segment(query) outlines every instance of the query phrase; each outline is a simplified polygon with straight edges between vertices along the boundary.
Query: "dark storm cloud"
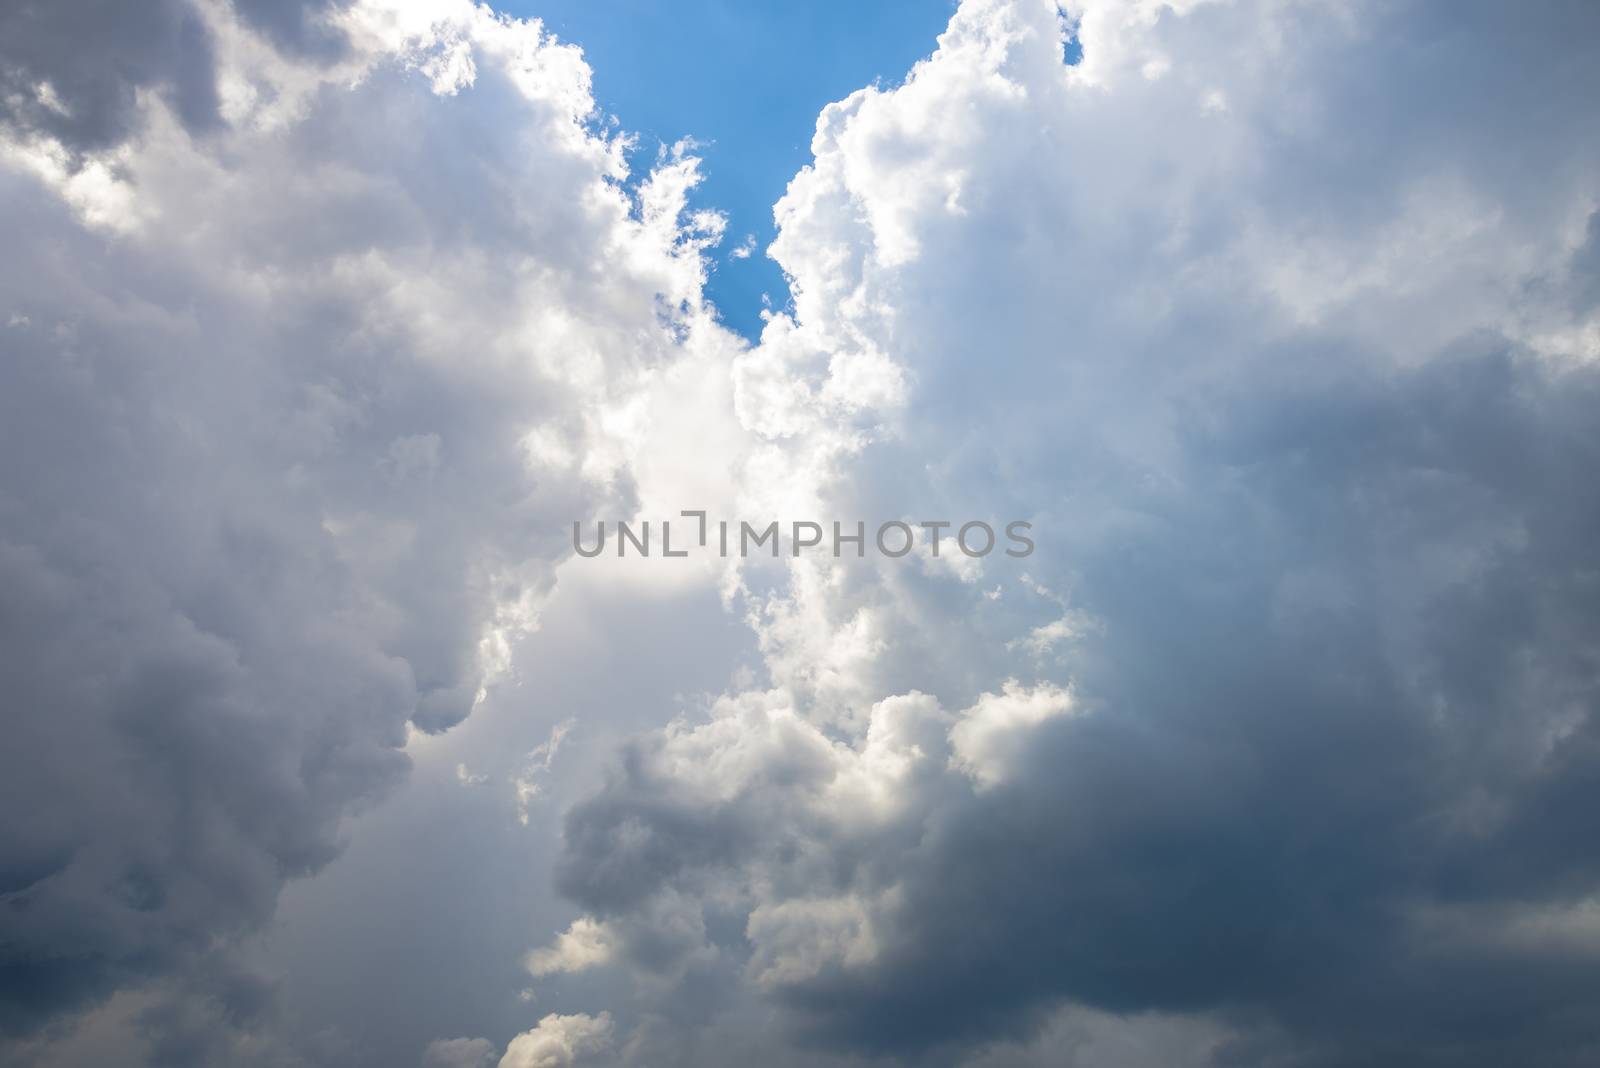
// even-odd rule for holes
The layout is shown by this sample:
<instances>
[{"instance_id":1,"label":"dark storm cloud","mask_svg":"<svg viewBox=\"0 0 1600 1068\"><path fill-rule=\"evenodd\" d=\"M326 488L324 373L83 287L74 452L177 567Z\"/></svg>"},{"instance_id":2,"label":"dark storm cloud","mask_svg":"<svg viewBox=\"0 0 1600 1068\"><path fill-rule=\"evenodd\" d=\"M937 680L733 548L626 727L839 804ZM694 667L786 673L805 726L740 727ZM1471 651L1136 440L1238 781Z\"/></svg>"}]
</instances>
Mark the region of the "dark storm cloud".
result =
<instances>
[{"instance_id":1,"label":"dark storm cloud","mask_svg":"<svg viewBox=\"0 0 1600 1068\"><path fill-rule=\"evenodd\" d=\"M328 23L328 15L349 4L349 0L233 0L233 6L249 24L262 32L279 48L293 55L325 60L335 59L342 51L346 43L342 32Z\"/></svg>"},{"instance_id":2,"label":"dark storm cloud","mask_svg":"<svg viewBox=\"0 0 1600 1068\"><path fill-rule=\"evenodd\" d=\"M1600 374L1594 361L1596 15L1592 5L1199 6L1146 19L1126 4L1087 5L1085 59L1104 85L1064 84L1049 6L971 2L911 85L839 104L819 121L814 161L781 204L777 256L796 280L798 333L839 362L872 343L905 364L911 397L892 430L816 491L844 508L1034 516L1040 542L1028 579L991 567L969 586L925 580L912 569L794 574L788 598L806 608L765 627L771 691L722 700L699 728L673 727L628 748L610 783L568 815L560 888L622 939L651 901L682 895L744 910L707 937L811 1049L922 1064L958 1063L1002 1038L1029 1038L1062 1006L1185 1016L1230 1030L1212 1063L1257 1066L1592 1064L1600 1047L1600 853ZM1074 709L1018 727L982 723L982 699L1009 677L1072 685ZM827 720L819 684L846 674L866 736ZM911 745L882 699L916 690L939 697ZM844 634L871 651L842 666L833 659ZM1028 647L1044 622L1064 623L1058 645ZM1066 615L1027 617L1036 588ZM1037 1064L1069 1063L1061 1051L1035 1050Z\"/></svg>"},{"instance_id":3,"label":"dark storm cloud","mask_svg":"<svg viewBox=\"0 0 1600 1068\"><path fill-rule=\"evenodd\" d=\"M302 1043L272 1019L272 982L254 975L234 954L270 922L285 883L323 868L339 851L348 820L405 778L407 737L459 724L498 670L496 650L526 627L568 542L563 521L600 498L573 462L531 458L522 441L532 428L579 456L588 450L585 404L546 337L582 348L599 390L672 345L652 297L696 283L698 264L678 260L670 205L662 239L631 222L625 196L608 182L608 145L583 133L587 69L532 28L483 19L469 8L465 23L544 78L534 92L484 61L472 97L520 140L513 154L461 119L458 101L391 58L427 59L426 41L377 46L361 85L312 97L290 123L261 136L250 122L198 139L132 139L118 173L5 165L0 175L8 244L0 265L0 816L0 1055L46 1064L109 1030L129 1063L269 1063L267 1030L288 1049ZM289 19L270 32L314 53L282 77L316 86L324 55ZM279 86L271 69L250 71L264 100ZM120 136L108 112L94 137ZM594 252L625 249L625 267ZM90 201L73 196L87 175Z\"/></svg>"},{"instance_id":4,"label":"dark storm cloud","mask_svg":"<svg viewBox=\"0 0 1600 1068\"><path fill-rule=\"evenodd\" d=\"M1597 885L1595 713L1600 697L1600 494L1585 488L1599 458L1600 374L1554 373L1493 353L1465 356L1394 385L1324 382L1301 394L1269 393L1220 413L1233 428L1197 448L1220 461L1200 498L1175 501L1161 528L1084 567L1084 601L1118 625L1085 659L1079 678L1104 712L1048 728L1016 783L938 817L911 864L910 892L884 963L855 980L820 981L794 993L822 1030L890 1049L984 1028L1051 993L1120 1011L1220 1009L1271 1014L1336 1063L1580 1063L1600 1034L1582 1009L1600 989L1600 961L1549 949L1527 953L1421 945L1411 908L1576 904ZM1425 566L1428 556L1472 548L1471 530L1484 524L1518 531L1506 544L1485 544L1481 563L1419 604L1416 634L1386 633L1384 570ZM1339 596L1286 614L1273 595L1284 575L1311 567ZM1582 725L1542 754L1537 724L1566 711ZM1473 822L1475 805L1498 810L1488 827Z\"/></svg>"},{"instance_id":5,"label":"dark storm cloud","mask_svg":"<svg viewBox=\"0 0 1600 1068\"><path fill-rule=\"evenodd\" d=\"M74 314L72 300L123 269L115 263L87 278L22 280L10 264L7 291L32 294L33 319L15 321L4 333L0 535L0 670L7 709L0 850L8 859L0 924L0 1027L23 1030L143 974L158 974L209 951L214 936L247 929L269 914L283 878L313 870L333 856L340 814L395 781L407 763L398 750L415 694L410 670L334 622L353 591L333 559L306 550L316 515L262 517L252 501L263 472L239 457L211 467L227 446L196 422L169 418L182 392L163 379L189 343L151 323L87 324ZM48 205L37 204L37 223L18 239L46 238L57 221ZM92 239L78 235L68 260L87 263Z\"/></svg>"},{"instance_id":6,"label":"dark storm cloud","mask_svg":"<svg viewBox=\"0 0 1600 1068\"><path fill-rule=\"evenodd\" d=\"M1584 242L1574 254L1571 270L1573 283L1571 297L1574 308L1580 312L1589 311L1600 306L1600 211L1589 217Z\"/></svg>"},{"instance_id":7,"label":"dark storm cloud","mask_svg":"<svg viewBox=\"0 0 1600 1068\"><path fill-rule=\"evenodd\" d=\"M1529 909L1577 907L1600 883L1600 499L1591 474L1600 468L1600 372L1552 370L1489 339L1476 339L1437 363L1389 381L1339 371L1252 386L1247 395L1197 399L1184 486L1136 502L1155 522L1082 560L1078 603L1116 625L1074 655L1075 676L1097 712L1043 726L1011 782L974 795L951 783L892 861L822 839L835 865L814 891L901 888L871 965L827 970L780 990L808 1039L835 1048L914 1055L1015 1030L1061 997L1115 1011L1210 1011L1287 1028L1297 1057L1314 1064L1585 1064L1600 1035L1588 1007L1600 993L1600 960L1592 949L1516 941L1479 925ZM693 812L681 785L634 749L613 786L569 816L563 890L603 917L662 887L737 877L740 864L818 845L815 829L780 814L787 784L826 781L832 769L775 771L757 790ZM1449 938L1429 937L1428 916L1474 916ZM766 840L732 832L746 815L768 830ZM1418 579L1440 560L1459 561L1459 573ZM1412 599L1407 630L1389 598Z\"/></svg>"},{"instance_id":8,"label":"dark storm cloud","mask_svg":"<svg viewBox=\"0 0 1600 1068\"><path fill-rule=\"evenodd\" d=\"M1037 517L1041 548L1026 568L968 575L918 559L826 573L797 561L774 590L739 591L765 665L711 708L627 743L606 782L567 813L557 887L590 914L529 956L542 1022L511 1061L817 1064L857 1057L942 1066L1035 1036L1061 1006L1195 1023L1229 1035L1214 1063L1271 1066L1585 1064L1600 1050L1600 814L1600 379L1591 350L1597 290L1593 5L1201 6L1189 14L1104 4L1102 86L1067 81L1053 4L972 0L914 83L830 108L779 216L797 302L754 349L655 312L696 302L701 268L688 234L618 190L620 148L590 138L586 68L467 7L410 37L374 11L364 78L317 83L346 44L326 30L327 5L244 1L233 10L294 65L299 111L231 129L220 122L212 46L193 6L9 6L1 16L2 137L45 131L79 151L129 144L116 175L20 158L0 172L9 246L0 280L0 1029L0 1056L59 1064L103 1024L128 1064L368 1063L410 1048L438 1063L484 1063L510 1032L450 1024L424 1054L416 1019L360 1047L302 1041L236 947L269 924L285 882L327 865L350 818L401 781L409 730L442 731L467 715L507 629L530 625L573 516L631 493L628 456L674 494L686 483L733 501L780 489L840 511ZM429 873L381 908L335 893L321 922L339 935L297 963L352 957L320 1015L357 1035L460 979L455 1001L490 1000L529 915L474 857L527 845L439 818L367 856L373 885L393 881L393 849L426 853ZM564 622L622 654L551 656L542 699L638 726L673 676L578 608ZM461 938L463 901L502 971L414 964L407 952ZM196 139L129 139L138 91L166 98ZM728 640L683 618L652 620L673 660ZM715 389L669 389L684 336ZM452 780L486 787L472 749ZM623 687L587 687L585 671L635 676ZM267 111L276 74L250 71Z\"/></svg>"},{"instance_id":9,"label":"dark storm cloud","mask_svg":"<svg viewBox=\"0 0 1600 1068\"><path fill-rule=\"evenodd\" d=\"M146 4L116 0L11 0L0 8L0 119L54 136L71 149L89 151L110 147L127 137L135 120L135 94L146 89L162 94L191 133L201 133L220 122L213 39L191 0L152 0ZM345 47L341 33L326 22L326 14L342 0L240 0L235 9L287 54L331 60Z\"/></svg>"}]
</instances>

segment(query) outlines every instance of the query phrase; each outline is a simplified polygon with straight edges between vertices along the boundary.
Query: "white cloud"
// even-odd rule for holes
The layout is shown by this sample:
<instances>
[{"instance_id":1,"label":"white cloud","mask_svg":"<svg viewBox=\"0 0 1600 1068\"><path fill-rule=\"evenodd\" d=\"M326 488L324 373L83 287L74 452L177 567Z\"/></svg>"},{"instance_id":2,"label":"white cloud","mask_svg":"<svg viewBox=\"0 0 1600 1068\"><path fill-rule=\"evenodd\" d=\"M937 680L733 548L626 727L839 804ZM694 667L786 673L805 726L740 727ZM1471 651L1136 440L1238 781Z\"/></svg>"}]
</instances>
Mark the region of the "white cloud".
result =
<instances>
[{"instance_id":1,"label":"white cloud","mask_svg":"<svg viewBox=\"0 0 1600 1068\"><path fill-rule=\"evenodd\" d=\"M1286 879L1283 924L1326 913L1313 876L1270 860L1294 853L1299 816L1349 828L1392 817L1400 826L1488 791L1538 824L1527 758L1573 728L1566 693L1592 710L1593 686L1563 653L1524 669L1518 650L1582 648L1592 630L1572 581L1591 566L1592 494L1574 511L1563 502L1592 449L1570 436L1596 395L1587 371L1566 379L1596 304L1572 297L1600 198L1595 118L1572 91L1594 80L1573 39L1595 25L1569 8L1529 23L1489 9L1447 34L1429 6L1121 3L968 0L904 86L860 89L819 116L810 164L780 200L773 255L791 277L794 302L733 365L735 410L750 442L729 474L756 513L1030 518L1040 547L1024 576L987 559L979 576L907 562L806 559L743 569L737 596L760 642L766 677L625 750L623 767L568 819L563 890L614 920L699 894L708 916L743 915L743 940L707 936L746 987L842 1047L922 1056L942 1041L975 1046L1027 1034L1040 1007L1070 1000L1156 1012L1241 1002L1218 989L1238 979L1267 1022L1247 1036L1263 1053L1359 1047L1338 1023L1285 1038L1271 1020L1302 1018L1269 950L1242 933L1226 941L1249 965L1216 970L1205 932L1255 930L1261 918L1245 879ZM1413 844L1365 837L1326 845L1331 868L1347 849L1383 871L1318 935L1404 953L1366 912L1436 887L1404 865ZM1162 1049L1198 1036L1218 1056L1238 1037L1216 1018L1151 1018L1146 1034ZM1305 944L1335 987L1368 981ZM1490 656L1493 695L1463 681L1484 666L1468 649ZM1522 461L1473 444L1490 426ZM1068 29L1082 42L1083 63L1061 62ZM1118 1042L1119 1023L1096 1019L1097 1041ZM1005 1055L1052 1064L1042 1048ZM1015 582L1038 596L994 597ZM1465 734L1433 735L1443 715Z\"/></svg>"},{"instance_id":2,"label":"white cloud","mask_svg":"<svg viewBox=\"0 0 1600 1068\"><path fill-rule=\"evenodd\" d=\"M755 983L762 988L775 988L812 979L831 966L849 967L871 961L877 953L870 914L861 902L849 897L826 899L799 899L759 905L749 915L747 934L755 948L749 967Z\"/></svg>"},{"instance_id":3,"label":"white cloud","mask_svg":"<svg viewBox=\"0 0 1600 1068\"><path fill-rule=\"evenodd\" d=\"M681 142L629 196L623 139L596 133L588 69L577 50L472 4L363 2L331 11L346 46L320 59L288 47L227 4L199 7L216 49L214 122L186 113L174 77L145 71L132 115L63 81L56 101L6 114L5 185L18 250L0 269L16 348L0 370L0 570L16 620L4 654L22 716L3 781L21 798L66 796L41 819L1 824L31 911L10 938L41 959L89 962L58 982L91 998L127 966L199 976L198 947L265 923L284 878L324 866L347 818L401 776L407 731L443 728L480 705L558 725L511 775L524 833L568 729L566 696L592 664L562 663L562 699L512 694L520 639L535 636L575 518L717 506L729 517L1031 519L1040 550L1028 562L798 558L661 569L665 561L584 561L587 594L657 604L711 594L749 624L754 664L727 694L655 697L681 715L636 739L566 817L557 882L584 915L527 957L540 993L610 1015L551 1015L512 1041L501 1064L839 1062L851 1054L1057 1064L1057 1038L1092 1064L1254 1056L1449 1059L1455 994L1559 1007L1481 1054L1486 1063L1544 1062L1582 1044L1588 995L1539 954L1593 917L1517 902L1592 881L1574 809L1592 772L1595 528L1592 483L1600 141L1582 9L1463 8L1445 25L1428 5L968 0L904 86L865 88L822 111L807 166L777 206L776 256L795 296L748 349L715 326L700 289L726 220L685 207L700 165ZM1503 922L1459 987L1416 940L1483 915ZM1486 899L1455 912L1413 908L1448 889ZM447 782L477 782L482 752L440 764ZM483 1058L485 1040L457 1039L428 1055ZM790 1041L795 1022L828 1051L820 1061ZM596 709L621 724L668 712ZM663 646L695 657L697 632ZM1068 31L1085 58L1062 64Z\"/></svg>"},{"instance_id":4,"label":"white cloud","mask_svg":"<svg viewBox=\"0 0 1600 1068\"><path fill-rule=\"evenodd\" d=\"M981 786L990 787L1004 781L1017 757L1027 748L1031 731L1048 720L1072 714L1074 703L1068 690L1047 684L1027 689L1015 680L1007 680L1001 693L984 693L971 708L964 710L950 733L953 765L970 776Z\"/></svg>"},{"instance_id":5,"label":"white cloud","mask_svg":"<svg viewBox=\"0 0 1600 1068\"><path fill-rule=\"evenodd\" d=\"M610 1014L602 1012L597 1017L580 1013L567 1015L551 1014L541 1019L538 1026L513 1038L499 1064L500 1068L563 1068L595 1062L592 1058L606 1049L611 1041L612 1023Z\"/></svg>"},{"instance_id":6,"label":"white cloud","mask_svg":"<svg viewBox=\"0 0 1600 1068\"><path fill-rule=\"evenodd\" d=\"M532 976L539 977L584 970L609 962L616 951L615 934L607 929L606 925L589 917L580 917L548 947L533 950L528 956L527 967Z\"/></svg>"},{"instance_id":7,"label":"white cloud","mask_svg":"<svg viewBox=\"0 0 1600 1068\"><path fill-rule=\"evenodd\" d=\"M648 388L653 372L699 344L726 344L700 299L701 255L719 224L684 212L696 161L678 151L631 198L620 139L593 129L588 70L576 49L471 3L391 4L368 0L304 16L344 40L326 53L287 46L259 20L304 13L267 5L167 4L213 50L188 53L219 94L214 114L197 118L170 91L143 92L93 130L55 123L57 108L0 115L0 180L9 237L0 276L11 328L0 368L0 577L11 635L0 655L16 715L0 766L11 803L0 827L11 901L0 939L31 968L35 1023L159 976L200 975L204 958L268 923L284 880L318 871L340 850L346 820L404 780L408 737L456 724L507 678L512 643L535 628L574 518L627 499L630 478L613 417ZM61 107L85 116L100 103L61 83ZM127 46L84 32L82 49L127 57ZM575 469L578 454L617 458L601 471ZM496 137L475 135L487 115Z\"/></svg>"}]
</instances>

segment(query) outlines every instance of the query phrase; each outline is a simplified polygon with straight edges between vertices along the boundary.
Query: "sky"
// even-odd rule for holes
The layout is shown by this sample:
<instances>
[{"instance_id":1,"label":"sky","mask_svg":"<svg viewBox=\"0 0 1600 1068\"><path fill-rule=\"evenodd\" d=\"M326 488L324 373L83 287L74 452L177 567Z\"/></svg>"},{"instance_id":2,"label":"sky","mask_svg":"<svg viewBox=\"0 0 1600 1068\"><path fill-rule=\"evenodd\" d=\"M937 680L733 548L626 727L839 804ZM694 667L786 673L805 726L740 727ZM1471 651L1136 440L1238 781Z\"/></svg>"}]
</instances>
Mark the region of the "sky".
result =
<instances>
[{"instance_id":1,"label":"sky","mask_svg":"<svg viewBox=\"0 0 1600 1068\"><path fill-rule=\"evenodd\" d=\"M964 0L958 5L537 5L503 11L458 0L67 0L0 9L0 1029L0 1065L263 1068L744 1068L1344 1068L1593 1064L1600 1049L1600 486L1600 9L1584 1ZM733 551L698 544L689 510L731 525ZM653 533L649 554L624 546L620 523ZM740 554L741 523L780 537Z\"/></svg>"},{"instance_id":2,"label":"sky","mask_svg":"<svg viewBox=\"0 0 1600 1068\"><path fill-rule=\"evenodd\" d=\"M810 140L820 108L870 83L898 84L916 61L930 54L953 9L952 0L893 0L865 5L839 2L792 4L699 0L689 5L658 0L624 0L602 4L562 0L552 3L506 5L507 13L541 19L553 35L581 46L595 73L596 104L639 138L640 161L686 137L693 140L705 174L691 202L727 214L728 235L707 278L706 292L728 326L753 341L760 332L762 310L785 308L789 296L781 268L764 254L775 233L771 209L793 177L810 159ZM703 62L682 63L685 55L706 57Z\"/></svg>"}]
</instances>

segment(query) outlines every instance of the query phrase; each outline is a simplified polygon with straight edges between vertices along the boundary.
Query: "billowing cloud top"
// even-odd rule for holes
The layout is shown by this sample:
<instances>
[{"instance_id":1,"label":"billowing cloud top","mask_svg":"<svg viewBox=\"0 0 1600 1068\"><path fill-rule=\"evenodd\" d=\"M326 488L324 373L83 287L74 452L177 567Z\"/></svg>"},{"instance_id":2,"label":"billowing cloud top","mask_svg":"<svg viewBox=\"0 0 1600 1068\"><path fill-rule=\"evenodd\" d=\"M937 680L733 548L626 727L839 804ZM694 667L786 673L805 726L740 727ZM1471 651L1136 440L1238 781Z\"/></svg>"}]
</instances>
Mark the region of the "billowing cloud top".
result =
<instances>
[{"instance_id":1,"label":"billowing cloud top","mask_svg":"<svg viewBox=\"0 0 1600 1068\"><path fill-rule=\"evenodd\" d=\"M526 1019L512 1034L434 1033L406 1053L427 1065L738 1064L1200 1065L1589 1064L1600 1045L1600 824L1600 112L1600 11L1591 4L967 1L903 85L864 88L819 115L809 164L775 207L793 299L749 346L722 329L701 290L721 218L686 206L699 166L685 146L630 174L625 136L596 112L582 54L526 23L462 2L281 5L172 0L139 14L22 6L2 16L0 184L10 238L0 269L0 669L9 715L0 765L0 1041L25 1063L392 1064L372 1022L289 1019L254 956L287 882L325 868L354 816L403 782L410 757L477 708L516 714L541 617L562 589L606 590L563 616L603 635L614 607L713 598L749 631L740 643L661 636L662 650L730 679L702 699L650 684L651 649L628 650L651 709L577 700L506 780L451 763L453 789L495 785L505 827L561 828L553 881L567 920L532 933L515 909L482 920L525 947ZM573 519L674 518L681 507L746 519L1030 521L1038 551L1023 560L921 546L910 556L570 560ZM559 662L567 690L609 692L600 656ZM546 780L587 731L597 749L546 806ZM435 899L425 923L476 923Z\"/></svg>"}]
</instances>

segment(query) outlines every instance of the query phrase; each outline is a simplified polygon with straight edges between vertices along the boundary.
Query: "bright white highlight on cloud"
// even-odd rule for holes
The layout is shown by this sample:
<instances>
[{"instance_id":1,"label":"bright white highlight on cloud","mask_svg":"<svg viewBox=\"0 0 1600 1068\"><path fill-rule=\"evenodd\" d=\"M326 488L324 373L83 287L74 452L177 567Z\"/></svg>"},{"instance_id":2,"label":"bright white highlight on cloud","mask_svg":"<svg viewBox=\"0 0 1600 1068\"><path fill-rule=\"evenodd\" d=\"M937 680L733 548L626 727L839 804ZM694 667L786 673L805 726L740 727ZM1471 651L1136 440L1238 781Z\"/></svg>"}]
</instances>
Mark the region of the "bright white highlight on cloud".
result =
<instances>
[{"instance_id":1,"label":"bright white highlight on cloud","mask_svg":"<svg viewBox=\"0 0 1600 1068\"><path fill-rule=\"evenodd\" d=\"M954 765L970 776L981 786L993 786L1003 781L1020 748L1033 730L1050 719L1070 714L1073 702L1069 692L1048 684L1027 691L1014 680L1008 680L1002 692L981 695L974 706L964 712L950 734Z\"/></svg>"},{"instance_id":2,"label":"bright white highlight on cloud","mask_svg":"<svg viewBox=\"0 0 1600 1068\"><path fill-rule=\"evenodd\" d=\"M609 961L614 953L614 937L603 924L588 918L580 918L558 937L553 945L532 951L528 957L528 970L535 978L565 972L580 971Z\"/></svg>"},{"instance_id":3,"label":"bright white highlight on cloud","mask_svg":"<svg viewBox=\"0 0 1600 1068\"><path fill-rule=\"evenodd\" d=\"M499 1068L571 1068L578 1065L603 1063L592 1058L606 1049L611 1040L612 1022L609 1014L601 1012L597 1017L584 1014L552 1014L541 1019L537 1027L514 1038L499 1062Z\"/></svg>"}]
</instances>

